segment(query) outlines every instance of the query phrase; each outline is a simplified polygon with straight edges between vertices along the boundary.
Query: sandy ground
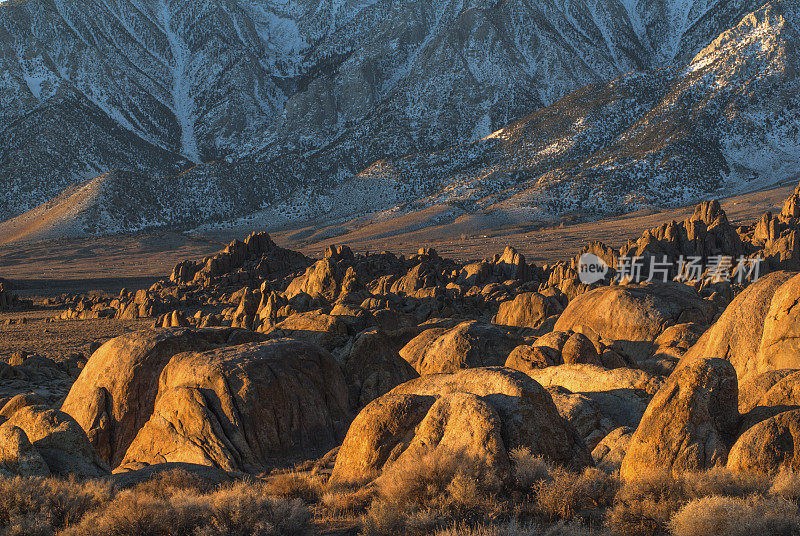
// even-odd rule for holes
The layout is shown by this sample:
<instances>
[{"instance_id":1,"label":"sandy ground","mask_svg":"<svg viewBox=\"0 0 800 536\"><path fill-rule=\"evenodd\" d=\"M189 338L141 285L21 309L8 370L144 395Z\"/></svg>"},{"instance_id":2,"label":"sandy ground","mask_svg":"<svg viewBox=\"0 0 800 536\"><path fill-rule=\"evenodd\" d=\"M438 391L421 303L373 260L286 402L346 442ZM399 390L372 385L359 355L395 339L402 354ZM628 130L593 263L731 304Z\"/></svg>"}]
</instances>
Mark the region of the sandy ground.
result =
<instances>
[{"instance_id":1,"label":"sandy ground","mask_svg":"<svg viewBox=\"0 0 800 536\"><path fill-rule=\"evenodd\" d=\"M126 321L110 319L73 320L65 321L46 321L59 315L62 311L54 309L39 309L41 310L24 311L9 313L0 313L0 361L6 361L11 354L16 351L34 352L57 361L63 360L72 354L79 353L89 357L89 347L92 342L102 343L121 334L152 325L153 319ZM8 320L25 323L6 324Z\"/></svg>"}]
</instances>

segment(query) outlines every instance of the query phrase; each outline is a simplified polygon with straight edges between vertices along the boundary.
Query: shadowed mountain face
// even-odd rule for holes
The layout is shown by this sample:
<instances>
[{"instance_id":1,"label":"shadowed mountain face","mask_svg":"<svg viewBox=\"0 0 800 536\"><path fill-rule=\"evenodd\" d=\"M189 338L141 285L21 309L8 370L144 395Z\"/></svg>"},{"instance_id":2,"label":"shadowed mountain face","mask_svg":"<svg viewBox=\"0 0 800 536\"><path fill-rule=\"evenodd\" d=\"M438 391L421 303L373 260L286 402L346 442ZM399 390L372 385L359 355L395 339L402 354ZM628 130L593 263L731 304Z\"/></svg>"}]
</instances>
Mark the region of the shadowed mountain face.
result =
<instances>
[{"instance_id":1,"label":"shadowed mountain face","mask_svg":"<svg viewBox=\"0 0 800 536\"><path fill-rule=\"evenodd\" d=\"M760 7L762 0L667 0L471 1L321 0L188 2L184 0L16 0L0 5L0 188L0 219L11 218L59 195L75 183L114 171L114 189L124 188L128 176L140 202L121 205L130 213L105 226L77 224L84 232L116 231L171 224L187 225L239 216L273 205L286 220L388 207L428 196L481 210L513 197L512 208L540 207L550 213L577 208L604 211L691 197L722 185L723 178L776 180L796 171L791 128L796 129L796 9L787 2L773 2L739 24L743 17ZM519 119L494 139L448 149L455 144L474 142ZM91 209L107 215L106 204Z\"/></svg>"}]
</instances>

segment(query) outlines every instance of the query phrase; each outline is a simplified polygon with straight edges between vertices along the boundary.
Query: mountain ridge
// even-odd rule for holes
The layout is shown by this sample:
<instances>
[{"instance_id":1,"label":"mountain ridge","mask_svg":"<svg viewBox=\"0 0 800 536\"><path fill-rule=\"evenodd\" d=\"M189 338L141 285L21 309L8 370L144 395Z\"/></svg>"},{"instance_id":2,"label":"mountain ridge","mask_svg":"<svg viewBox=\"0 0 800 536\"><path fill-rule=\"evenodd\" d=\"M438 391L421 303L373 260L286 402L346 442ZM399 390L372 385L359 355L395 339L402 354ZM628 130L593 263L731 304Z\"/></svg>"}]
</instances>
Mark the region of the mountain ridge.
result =
<instances>
[{"instance_id":1,"label":"mountain ridge","mask_svg":"<svg viewBox=\"0 0 800 536\"><path fill-rule=\"evenodd\" d=\"M613 0L575 1L535 6L512 0L496 3L450 1L423 3L293 1L278 9L278 3L230 0L206 8L163 1L159 3L95 1L81 9L67 0L31 0L15 6L15 16L0 16L0 50L10 51L9 42L23 43L26 54L2 54L8 74L0 84L0 101L17 104L0 113L1 148L0 183L10 195L0 202L0 218L8 218L58 196L67 186L117 170L146 178L136 182L155 192L172 183L188 197L202 195L202 189L221 191L236 183L235 192L209 213L210 222L300 204L300 218L331 217L330 206L366 191L378 191L376 202L356 203L378 209L428 196L443 180L430 180L442 167L403 175L373 174L374 168L435 151L464 151L449 145L479 140L535 110L557 110L559 99L586 95L586 83L605 84L630 70L646 69L668 57L677 59L671 69L680 69L681 57L700 51L721 33L718 29L761 2L696 0L649 3ZM27 32L46 37L49 26L66 29L81 51L72 56L55 44L26 39ZM97 78L90 51L114 49L126 54L125 62L97 61L116 76ZM75 130L71 112L90 108L98 119ZM684 197L700 196L721 181L705 176ZM192 214L161 221L162 226L202 224ZM220 61L199 61L213 50L225 53ZM60 147L69 154L55 165L50 154ZM608 211L620 211L636 204L609 204ZM34 144L35 122L47 125ZM595 180L625 183L613 173ZM688 136L696 147L705 134L696 132ZM658 77L648 70L626 77ZM721 151L709 161L718 171ZM94 7L98 13L90 21L84 11ZM487 201L476 204L478 210L493 206ZM464 164L458 157L444 169ZM384 185L367 184L378 175ZM542 212L558 213L557 205ZM202 199L184 206L202 206Z\"/></svg>"}]
</instances>

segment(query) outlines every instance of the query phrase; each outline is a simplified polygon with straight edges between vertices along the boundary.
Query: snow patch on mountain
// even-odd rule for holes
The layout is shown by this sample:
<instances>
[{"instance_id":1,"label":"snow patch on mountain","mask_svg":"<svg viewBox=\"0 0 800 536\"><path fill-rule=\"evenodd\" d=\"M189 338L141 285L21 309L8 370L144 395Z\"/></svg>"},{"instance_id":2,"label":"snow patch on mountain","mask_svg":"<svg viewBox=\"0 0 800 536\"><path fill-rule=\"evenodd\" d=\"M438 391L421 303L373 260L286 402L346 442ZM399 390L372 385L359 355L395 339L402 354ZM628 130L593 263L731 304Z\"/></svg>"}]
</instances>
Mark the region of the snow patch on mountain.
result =
<instances>
[{"instance_id":1,"label":"snow patch on mountain","mask_svg":"<svg viewBox=\"0 0 800 536\"><path fill-rule=\"evenodd\" d=\"M194 114L195 104L188 76L191 58L188 48L176 31L172 27L171 16L172 10L166 0L160 0L158 11L158 17L165 35L169 43L171 60L173 110L181 131L181 141L182 153L193 162L199 163L200 159L194 125Z\"/></svg>"}]
</instances>

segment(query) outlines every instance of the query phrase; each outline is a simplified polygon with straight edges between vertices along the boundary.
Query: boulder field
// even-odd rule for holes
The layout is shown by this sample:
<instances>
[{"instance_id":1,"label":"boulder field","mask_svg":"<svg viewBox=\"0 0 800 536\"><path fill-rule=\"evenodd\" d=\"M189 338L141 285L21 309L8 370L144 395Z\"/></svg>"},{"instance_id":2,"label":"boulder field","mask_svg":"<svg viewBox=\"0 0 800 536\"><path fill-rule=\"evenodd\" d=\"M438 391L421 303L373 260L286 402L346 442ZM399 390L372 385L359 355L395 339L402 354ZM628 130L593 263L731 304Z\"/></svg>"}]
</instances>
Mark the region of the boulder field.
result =
<instances>
[{"instance_id":1,"label":"boulder field","mask_svg":"<svg viewBox=\"0 0 800 536\"><path fill-rule=\"evenodd\" d=\"M774 474L785 468L800 469L800 334L796 307L800 294L800 257L791 246L800 225L794 205L751 226L733 227L717 203L701 204L687 221L664 224L617 250L595 242L583 249L609 264L608 277L587 286L578 277L578 257L552 266L536 266L512 248L482 261L460 264L426 247L407 257L387 253L356 254L345 246L331 247L316 261L277 246L265 233L255 234L202 261L180 263L169 278L146 290L124 291L115 299L81 297L78 317L109 309L109 317L155 317L154 327L114 338L97 349L85 364L66 365L27 355L0 366L0 470L4 474L105 476L109 471L154 473L172 466L202 467L223 473L260 474L311 460L327 459L335 482L373 482L433 452L468 457L491 473L506 474L514 449L524 449L557 465L578 469L594 465L628 479L659 469L679 473L726 465L730 470ZM679 266L665 281L639 282L613 279L626 255L676 260L688 254L708 261L716 256L764 257L762 273L743 276L732 266L726 278L689 279ZM41 387L49 377L54 389Z\"/></svg>"}]
</instances>

